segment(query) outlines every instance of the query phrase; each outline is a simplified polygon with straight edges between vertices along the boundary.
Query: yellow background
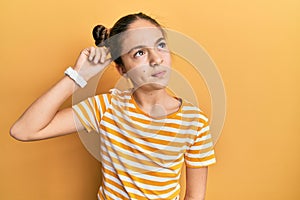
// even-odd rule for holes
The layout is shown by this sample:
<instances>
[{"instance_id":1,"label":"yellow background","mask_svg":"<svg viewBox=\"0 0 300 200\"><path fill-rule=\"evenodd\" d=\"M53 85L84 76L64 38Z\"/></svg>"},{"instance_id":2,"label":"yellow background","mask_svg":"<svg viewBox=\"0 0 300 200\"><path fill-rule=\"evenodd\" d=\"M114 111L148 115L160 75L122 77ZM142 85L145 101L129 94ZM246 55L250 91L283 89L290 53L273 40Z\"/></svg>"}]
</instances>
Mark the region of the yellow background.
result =
<instances>
[{"instance_id":1,"label":"yellow background","mask_svg":"<svg viewBox=\"0 0 300 200\"><path fill-rule=\"evenodd\" d=\"M76 134L43 141L24 143L15 140L9 136L9 128L25 109L40 95L63 76L63 72L69 65L73 65L81 49L94 44L90 33L93 26L100 23L110 26L120 17L129 13L142 11L154 17L166 27L179 31L193 38L205 48L217 65L224 81L227 97L227 116L222 134L216 146L217 164L210 167L207 192L207 200L227 199L232 200L283 200L300 200L300 125L299 120L300 110L299 106L300 100L300 58L299 54L300 38L300 2L295 0L211 1L188 0L184 1L156 0L142 1L132 0L110 1L90 1L50 0L44 1L2 0L0 4L0 18L1 24L0 41L1 69L0 78L1 104L0 149L0 199L7 200L72 200L95 200L100 181L99 162L89 154ZM210 111L209 100L205 97L201 102L205 111ZM196 94L201 98L201 91ZM69 100L65 106L71 105ZM191 81L197 81L194 76ZM200 91L204 90L200 88L195 88ZM107 89L108 85L102 88Z\"/></svg>"}]
</instances>

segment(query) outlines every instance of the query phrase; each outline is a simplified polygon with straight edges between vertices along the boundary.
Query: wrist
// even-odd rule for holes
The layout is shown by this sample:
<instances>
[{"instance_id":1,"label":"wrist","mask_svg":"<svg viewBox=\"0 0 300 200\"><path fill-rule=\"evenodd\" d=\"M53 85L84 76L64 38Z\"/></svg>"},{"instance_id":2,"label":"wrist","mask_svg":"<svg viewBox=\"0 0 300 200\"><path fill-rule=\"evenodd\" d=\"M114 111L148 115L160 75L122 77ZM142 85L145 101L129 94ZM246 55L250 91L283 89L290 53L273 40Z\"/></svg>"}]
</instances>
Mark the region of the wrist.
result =
<instances>
[{"instance_id":1,"label":"wrist","mask_svg":"<svg viewBox=\"0 0 300 200\"><path fill-rule=\"evenodd\" d=\"M71 67L68 67L65 71L65 75L66 75L71 79L79 86L82 88L86 86L87 84L86 80L81 76L80 76L78 72Z\"/></svg>"}]
</instances>

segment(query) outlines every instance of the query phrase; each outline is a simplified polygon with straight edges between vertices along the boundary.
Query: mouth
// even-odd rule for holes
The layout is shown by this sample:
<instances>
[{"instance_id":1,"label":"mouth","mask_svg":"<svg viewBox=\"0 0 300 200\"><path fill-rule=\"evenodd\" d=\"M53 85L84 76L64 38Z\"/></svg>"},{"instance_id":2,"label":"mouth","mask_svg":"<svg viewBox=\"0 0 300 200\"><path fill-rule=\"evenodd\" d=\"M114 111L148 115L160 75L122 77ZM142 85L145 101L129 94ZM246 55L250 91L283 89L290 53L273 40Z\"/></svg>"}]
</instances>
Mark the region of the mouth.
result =
<instances>
[{"instance_id":1,"label":"mouth","mask_svg":"<svg viewBox=\"0 0 300 200\"><path fill-rule=\"evenodd\" d=\"M160 72L156 72L150 75L153 77L163 77L166 73L166 71L158 71Z\"/></svg>"}]
</instances>

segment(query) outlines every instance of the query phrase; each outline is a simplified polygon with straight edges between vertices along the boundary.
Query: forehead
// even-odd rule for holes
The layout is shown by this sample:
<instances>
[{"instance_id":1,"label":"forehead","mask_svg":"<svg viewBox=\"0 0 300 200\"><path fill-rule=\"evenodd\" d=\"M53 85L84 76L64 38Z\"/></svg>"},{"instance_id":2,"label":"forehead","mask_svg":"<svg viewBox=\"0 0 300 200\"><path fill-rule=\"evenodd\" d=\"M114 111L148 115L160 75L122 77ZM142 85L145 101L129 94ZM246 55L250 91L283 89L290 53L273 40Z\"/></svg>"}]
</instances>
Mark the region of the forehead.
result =
<instances>
[{"instance_id":1,"label":"forehead","mask_svg":"<svg viewBox=\"0 0 300 200\"><path fill-rule=\"evenodd\" d=\"M127 53L129 50L138 46L142 46L151 47L156 43L158 39L163 38L164 38L164 36L161 29L160 28L145 20L137 20L131 24L128 29L128 30L123 33L122 34L122 53Z\"/></svg>"}]
</instances>

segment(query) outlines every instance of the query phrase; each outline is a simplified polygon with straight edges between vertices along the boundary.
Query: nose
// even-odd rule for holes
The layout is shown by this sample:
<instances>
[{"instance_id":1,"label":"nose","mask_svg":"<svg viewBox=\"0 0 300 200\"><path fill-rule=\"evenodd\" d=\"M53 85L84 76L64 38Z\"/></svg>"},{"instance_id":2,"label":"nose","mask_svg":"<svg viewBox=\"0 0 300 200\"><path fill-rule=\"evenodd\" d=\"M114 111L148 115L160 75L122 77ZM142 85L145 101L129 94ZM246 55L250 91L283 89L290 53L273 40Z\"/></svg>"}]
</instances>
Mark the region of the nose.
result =
<instances>
[{"instance_id":1,"label":"nose","mask_svg":"<svg viewBox=\"0 0 300 200\"><path fill-rule=\"evenodd\" d=\"M153 67L157 66L163 63L163 59L161 54L157 51L159 50L154 49L150 49L149 52L149 56L150 66Z\"/></svg>"}]
</instances>

